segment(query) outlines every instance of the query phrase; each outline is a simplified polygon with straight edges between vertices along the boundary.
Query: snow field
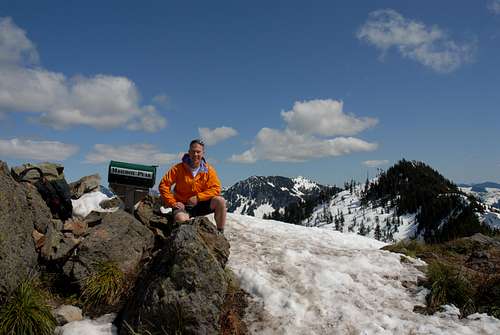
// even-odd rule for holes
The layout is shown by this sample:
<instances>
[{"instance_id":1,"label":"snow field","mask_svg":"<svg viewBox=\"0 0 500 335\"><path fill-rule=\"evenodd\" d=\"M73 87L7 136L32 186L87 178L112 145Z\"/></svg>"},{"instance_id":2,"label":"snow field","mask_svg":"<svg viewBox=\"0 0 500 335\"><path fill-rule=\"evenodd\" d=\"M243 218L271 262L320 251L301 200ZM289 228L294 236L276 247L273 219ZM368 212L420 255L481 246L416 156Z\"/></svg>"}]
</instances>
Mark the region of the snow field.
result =
<instances>
[{"instance_id":1,"label":"snow field","mask_svg":"<svg viewBox=\"0 0 500 335\"><path fill-rule=\"evenodd\" d=\"M416 286L417 278L424 275L417 267L426 264L421 261L412 259L401 263L401 255L380 250L384 243L358 235L292 225L276 221L262 220L248 216L229 214L226 232L231 244L231 253L228 264L240 280L243 288L253 296L245 318L252 334L498 334L500 330L500 321L489 316L475 314L466 319L459 320L454 309L450 312L427 316L412 312L415 305L424 306L427 291Z\"/></svg>"},{"instance_id":2,"label":"snow field","mask_svg":"<svg viewBox=\"0 0 500 335\"><path fill-rule=\"evenodd\" d=\"M426 290L416 286L417 277L424 276L418 267L426 264L419 260L409 259L401 263L401 255L380 250L384 243L352 233L343 233L320 228L300 226L229 213L225 233L231 245L231 254L227 265L241 281L241 286L252 296L245 318L251 334L388 334L432 334L495 335L500 333L500 320L481 314L474 314L465 319L458 319L458 310L452 306L446 306L445 312L429 316L412 312L415 305L424 306ZM86 320L70 323L58 330L57 335L116 335L116 329L111 323L114 316L106 315L96 320ZM209 215L210 220L214 223L213 215Z\"/></svg>"}]
</instances>

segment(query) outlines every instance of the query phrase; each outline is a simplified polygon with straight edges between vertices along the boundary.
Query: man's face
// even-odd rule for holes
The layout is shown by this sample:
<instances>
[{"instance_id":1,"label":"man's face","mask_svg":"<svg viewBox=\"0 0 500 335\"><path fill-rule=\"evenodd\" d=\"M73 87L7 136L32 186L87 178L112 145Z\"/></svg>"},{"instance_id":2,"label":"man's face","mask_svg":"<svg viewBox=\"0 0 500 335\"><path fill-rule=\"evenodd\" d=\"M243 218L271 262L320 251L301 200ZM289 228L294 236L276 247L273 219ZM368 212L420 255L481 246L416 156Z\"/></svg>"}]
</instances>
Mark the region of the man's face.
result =
<instances>
[{"instance_id":1,"label":"man's face","mask_svg":"<svg viewBox=\"0 0 500 335\"><path fill-rule=\"evenodd\" d=\"M188 153L194 166L194 167L198 167L200 164L203 157L204 151L204 150L203 146L197 143L194 143L190 148Z\"/></svg>"}]
</instances>

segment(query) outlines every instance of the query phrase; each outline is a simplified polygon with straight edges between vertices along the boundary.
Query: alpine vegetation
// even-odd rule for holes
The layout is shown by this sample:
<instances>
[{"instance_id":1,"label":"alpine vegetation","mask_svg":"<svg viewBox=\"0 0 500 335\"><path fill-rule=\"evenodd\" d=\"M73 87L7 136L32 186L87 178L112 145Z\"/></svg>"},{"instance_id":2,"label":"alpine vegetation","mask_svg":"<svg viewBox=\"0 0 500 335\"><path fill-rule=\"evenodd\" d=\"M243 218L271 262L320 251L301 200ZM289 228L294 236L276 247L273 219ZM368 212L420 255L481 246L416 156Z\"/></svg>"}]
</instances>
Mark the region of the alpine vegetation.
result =
<instances>
[{"instance_id":1,"label":"alpine vegetation","mask_svg":"<svg viewBox=\"0 0 500 335\"><path fill-rule=\"evenodd\" d=\"M42 291L37 282L33 279L29 279L21 282L20 284L10 296L0 309L0 334L4 335L11 334L40 335L52 335L56 325L56 321L51 312L51 308L47 303L47 295Z\"/></svg>"}]
</instances>

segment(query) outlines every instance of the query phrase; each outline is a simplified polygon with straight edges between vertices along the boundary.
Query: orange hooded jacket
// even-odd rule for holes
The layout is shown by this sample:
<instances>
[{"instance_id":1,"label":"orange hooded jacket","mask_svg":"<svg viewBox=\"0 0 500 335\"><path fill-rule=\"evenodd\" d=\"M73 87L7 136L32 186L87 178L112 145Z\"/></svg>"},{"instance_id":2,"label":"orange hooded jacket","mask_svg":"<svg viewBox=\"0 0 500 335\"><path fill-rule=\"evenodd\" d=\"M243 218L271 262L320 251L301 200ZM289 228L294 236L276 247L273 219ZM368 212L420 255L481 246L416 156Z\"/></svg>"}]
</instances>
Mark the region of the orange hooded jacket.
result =
<instances>
[{"instance_id":1,"label":"orange hooded jacket","mask_svg":"<svg viewBox=\"0 0 500 335\"><path fill-rule=\"evenodd\" d=\"M206 164L207 172L200 170L194 178L190 169L186 164L181 162L173 166L163 177L159 185L159 192L165 204L170 207L174 206L176 202L186 203L189 198L196 195L199 201L205 201L221 194L221 185L215 169L207 163ZM171 192L171 188L175 183L174 192Z\"/></svg>"}]
</instances>

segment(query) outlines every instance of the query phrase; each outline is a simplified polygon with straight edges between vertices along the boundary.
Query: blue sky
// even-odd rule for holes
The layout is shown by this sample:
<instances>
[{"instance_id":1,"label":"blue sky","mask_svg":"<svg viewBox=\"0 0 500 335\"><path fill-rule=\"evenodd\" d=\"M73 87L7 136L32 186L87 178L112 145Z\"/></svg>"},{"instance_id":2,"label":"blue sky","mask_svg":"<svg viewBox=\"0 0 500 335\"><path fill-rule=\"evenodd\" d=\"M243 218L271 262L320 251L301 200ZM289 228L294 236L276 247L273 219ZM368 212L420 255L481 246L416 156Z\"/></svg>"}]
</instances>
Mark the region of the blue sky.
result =
<instances>
[{"instance_id":1,"label":"blue sky","mask_svg":"<svg viewBox=\"0 0 500 335\"><path fill-rule=\"evenodd\" d=\"M424 161L455 182L500 181L500 0L422 1L149 1L3 1L0 5L0 158L12 166L26 162L55 161L64 165L68 181L97 172L106 180L108 163L111 159L159 165L159 177L174 163L192 138L204 137L208 143L206 156L216 167L224 187L252 175L305 176L322 183L341 184L352 177L361 181L378 168L386 168L402 158Z\"/></svg>"}]
</instances>

